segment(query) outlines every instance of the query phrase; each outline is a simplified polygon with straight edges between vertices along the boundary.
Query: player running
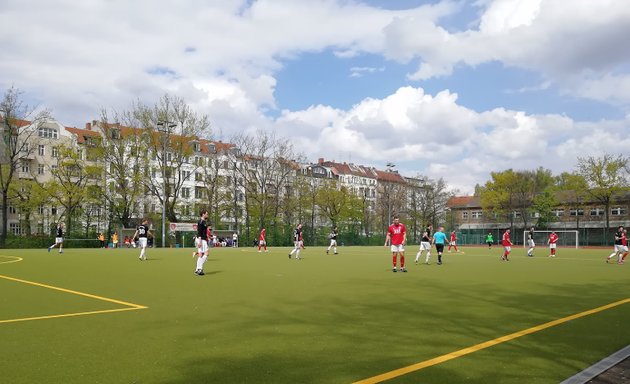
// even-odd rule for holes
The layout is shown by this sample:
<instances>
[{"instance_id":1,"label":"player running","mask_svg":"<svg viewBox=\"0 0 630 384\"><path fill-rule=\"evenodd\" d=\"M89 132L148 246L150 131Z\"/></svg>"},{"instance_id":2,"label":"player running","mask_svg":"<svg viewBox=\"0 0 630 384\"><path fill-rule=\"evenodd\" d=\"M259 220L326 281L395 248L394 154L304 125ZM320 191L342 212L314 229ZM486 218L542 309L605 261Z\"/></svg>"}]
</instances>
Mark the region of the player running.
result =
<instances>
[{"instance_id":1,"label":"player running","mask_svg":"<svg viewBox=\"0 0 630 384\"><path fill-rule=\"evenodd\" d=\"M451 251L451 247L454 247L455 251L455 252L459 253L459 251L456 244L456 232L454 231L452 231L450 235L450 240L448 250L449 254Z\"/></svg>"},{"instance_id":2,"label":"player running","mask_svg":"<svg viewBox=\"0 0 630 384\"><path fill-rule=\"evenodd\" d=\"M434 234L433 239L433 241L436 247L436 249L438 256L438 260L437 264L442 266L442 256L444 249L445 243L449 243L448 242L447 238L443 231L444 229L441 225L439 228L438 226L438 231Z\"/></svg>"},{"instance_id":3,"label":"player running","mask_svg":"<svg viewBox=\"0 0 630 384\"><path fill-rule=\"evenodd\" d=\"M330 244L326 251L326 254L329 254L329 252L332 248L335 255L337 255L338 254L337 249L337 242L338 230L336 226L332 229L332 230L330 234L329 233Z\"/></svg>"},{"instance_id":4,"label":"player running","mask_svg":"<svg viewBox=\"0 0 630 384\"><path fill-rule=\"evenodd\" d=\"M60 221L57 226L56 233L55 243L49 247L48 247L47 251L50 252L53 248L57 246L59 247L59 252L57 253L62 254L63 252L63 230L64 224Z\"/></svg>"},{"instance_id":5,"label":"player running","mask_svg":"<svg viewBox=\"0 0 630 384\"><path fill-rule=\"evenodd\" d=\"M293 236L294 244L294 248L288 255L289 260L295 252L296 257L294 258L297 260L301 260L300 256L299 255L303 244L301 243L303 242L302 237L302 225L298 224L294 231Z\"/></svg>"},{"instance_id":6,"label":"player running","mask_svg":"<svg viewBox=\"0 0 630 384\"><path fill-rule=\"evenodd\" d=\"M619 226L617 231L614 236L614 252L610 254L607 258L606 262L608 263L614 256L618 256L618 262L621 262L623 257L622 255L625 253L627 248L624 250L623 239L625 237L624 228L623 226ZM627 239L626 242L627 244Z\"/></svg>"},{"instance_id":7,"label":"player running","mask_svg":"<svg viewBox=\"0 0 630 384\"><path fill-rule=\"evenodd\" d=\"M430 264L430 256L432 237L433 226L429 223L425 229L422 234L420 245L418 253L416 254L415 263L418 264L419 259L421 256L423 251L426 251L425 264Z\"/></svg>"},{"instance_id":8,"label":"player running","mask_svg":"<svg viewBox=\"0 0 630 384\"><path fill-rule=\"evenodd\" d=\"M527 239L528 245L529 247L527 252L527 256L529 257L533 257L533 253L535 248L534 235L534 227L532 226L528 232Z\"/></svg>"},{"instance_id":9,"label":"player running","mask_svg":"<svg viewBox=\"0 0 630 384\"><path fill-rule=\"evenodd\" d=\"M391 242L391 247L393 266L392 271L397 273L397 255L400 255L400 272L407 272L405 267L404 248L406 241L406 229L405 225L399 222L399 216L395 215L393 219L393 223L388 228L384 246L388 246L386 245Z\"/></svg>"}]
</instances>

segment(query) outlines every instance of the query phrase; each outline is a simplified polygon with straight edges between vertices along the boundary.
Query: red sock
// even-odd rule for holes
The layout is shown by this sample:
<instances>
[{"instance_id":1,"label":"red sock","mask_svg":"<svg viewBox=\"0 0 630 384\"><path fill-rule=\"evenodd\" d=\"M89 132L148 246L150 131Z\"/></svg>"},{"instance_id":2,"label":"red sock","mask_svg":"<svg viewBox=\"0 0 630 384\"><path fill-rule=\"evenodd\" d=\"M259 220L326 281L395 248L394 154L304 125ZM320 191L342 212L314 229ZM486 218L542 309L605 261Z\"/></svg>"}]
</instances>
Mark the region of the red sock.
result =
<instances>
[{"instance_id":1,"label":"red sock","mask_svg":"<svg viewBox=\"0 0 630 384\"><path fill-rule=\"evenodd\" d=\"M404 268L405 263L405 259L403 254L402 256L401 254L400 259L401 268Z\"/></svg>"},{"instance_id":2,"label":"red sock","mask_svg":"<svg viewBox=\"0 0 630 384\"><path fill-rule=\"evenodd\" d=\"M259 247L258 245L258 251L262 250L261 249L260 245Z\"/></svg>"},{"instance_id":3,"label":"red sock","mask_svg":"<svg viewBox=\"0 0 630 384\"><path fill-rule=\"evenodd\" d=\"M266 245L265 243L264 248L265 252L267 250Z\"/></svg>"},{"instance_id":4,"label":"red sock","mask_svg":"<svg viewBox=\"0 0 630 384\"><path fill-rule=\"evenodd\" d=\"M397 256L395 255L391 256L393 257L393 266L395 269L397 262Z\"/></svg>"},{"instance_id":5,"label":"red sock","mask_svg":"<svg viewBox=\"0 0 630 384\"><path fill-rule=\"evenodd\" d=\"M625 252L622 257L622 261L625 261L625 259L628 254L628 252Z\"/></svg>"},{"instance_id":6,"label":"red sock","mask_svg":"<svg viewBox=\"0 0 630 384\"><path fill-rule=\"evenodd\" d=\"M456 252L459 252L457 246L454 246Z\"/></svg>"}]
</instances>

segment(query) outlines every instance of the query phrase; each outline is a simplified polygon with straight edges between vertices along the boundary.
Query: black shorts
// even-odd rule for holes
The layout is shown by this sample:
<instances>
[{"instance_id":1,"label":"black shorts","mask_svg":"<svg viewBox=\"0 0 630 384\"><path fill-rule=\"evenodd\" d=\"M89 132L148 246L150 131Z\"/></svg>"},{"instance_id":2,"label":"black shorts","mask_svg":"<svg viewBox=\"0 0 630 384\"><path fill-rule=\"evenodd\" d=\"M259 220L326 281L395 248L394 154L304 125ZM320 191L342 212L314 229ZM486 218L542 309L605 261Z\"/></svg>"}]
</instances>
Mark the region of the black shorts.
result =
<instances>
[{"instance_id":1,"label":"black shorts","mask_svg":"<svg viewBox=\"0 0 630 384\"><path fill-rule=\"evenodd\" d=\"M439 253L443 253L445 244L435 244L437 252Z\"/></svg>"}]
</instances>

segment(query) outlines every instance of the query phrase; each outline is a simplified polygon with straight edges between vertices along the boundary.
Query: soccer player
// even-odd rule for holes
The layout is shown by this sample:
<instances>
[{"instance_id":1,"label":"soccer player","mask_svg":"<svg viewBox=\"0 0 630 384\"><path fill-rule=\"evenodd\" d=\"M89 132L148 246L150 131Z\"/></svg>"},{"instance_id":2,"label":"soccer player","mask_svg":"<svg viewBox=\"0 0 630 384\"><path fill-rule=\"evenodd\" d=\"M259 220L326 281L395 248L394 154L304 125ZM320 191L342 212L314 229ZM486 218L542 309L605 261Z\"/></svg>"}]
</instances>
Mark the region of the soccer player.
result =
<instances>
[{"instance_id":1,"label":"soccer player","mask_svg":"<svg viewBox=\"0 0 630 384\"><path fill-rule=\"evenodd\" d=\"M141 252L139 258L141 261L146 260L146 249L148 241L148 237L150 233L148 225L148 219L144 218L141 224L137 226L137 228L132 238L138 237L139 247L141 248Z\"/></svg>"},{"instance_id":2,"label":"soccer player","mask_svg":"<svg viewBox=\"0 0 630 384\"><path fill-rule=\"evenodd\" d=\"M266 234L266 231L264 227L262 227L259 237L258 248L258 252L261 252L261 247L264 247L264 251L267 252L266 242L265 238Z\"/></svg>"},{"instance_id":3,"label":"soccer player","mask_svg":"<svg viewBox=\"0 0 630 384\"><path fill-rule=\"evenodd\" d=\"M620 261L621 261L624 250L623 246L622 239L624 235L624 227L620 225L617 231L614 236L614 252L610 254L607 258L606 262L608 263L614 256L617 256Z\"/></svg>"},{"instance_id":4,"label":"soccer player","mask_svg":"<svg viewBox=\"0 0 630 384\"><path fill-rule=\"evenodd\" d=\"M206 223L206 220L208 216L208 211L204 209L200 213L200 218L197 224L197 238L196 243L198 248L197 253L198 258L196 264L195 274L200 276L204 275L203 267L207 259L208 255L208 227Z\"/></svg>"},{"instance_id":5,"label":"soccer player","mask_svg":"<svg viewBox=\"0 0 630 384\"><path fill-rule=\"evenodd\" d=\"M448 250L449 254L451 251L451 247L454 247L455 251L456 252L458 253L459 251L456 244L456 232L454 231L452 231L450 235L450 240Z\"/></svg>"},{"instance_id":6,"label":"soccer player","mask_svg":"<svg viewBox=\"0 0 630 384\"><path fill-rule=\"evenodd\" d=\"M488 249L491 249L494 242L493 236L491 232L490 231L486 237L485 241L487 244L488 245Z\"/></svg>"},{"instance_id":7,"label":"soccer player","mask_svg":"<svg viewBox=\"0 0 630 384\"><path fill-rule=\"evenodd\" d=\"M548 244L550 249L550 253L549 257L556 257L556 249L558 238L559 238L555 231L552 231L548 239Z\"/></svg>"},{"instance_id":8,"label":"soccer player","mask_svg":"<svg viewBox=\"0 0 630 384\"><path fill-rule=\"evenodd\" d=\"M296 260L300 260L301 259L299 255L303 244L301 243L303 242L302 237L302 225L298 224L294 231L293 236L294 244L294 248L288 255L289 260L295 252L296 256Z\"/></svg>"},{"instance_id":9,"label":"soccer player","mask_svg":"<svg viewBox=\"0 0 630 384\"><path fill-rule=\"evenodd\" d=\"M49 247L48 248L48 252L50 252L53 248L57 246L59 247L59 252L57 253L62 254L63 252L63 230L64 224L60 221L57 226L56 233L55 243Z\"/></svg>"},{"instance_id":10,"label":"soccer player","mask_svg":"<svg viewBox=\"0 0 630 384\"><path fill-rule=\"evenodd\" d=\"M533 252L535 248L534 235L534 227L532 226L528 232L527 239L528 245L529 247L527 252L527 256L529 257L533 257Z\"/></svg>"},{"instance_id":11,"label":"soccer player","mask_svg":"<svg viewBox=\"0 0 630 384\"><path fill-rule=\"evenodd\" d=\"M105 238L103 233L101 232L99 235L98 239L100 243L101 247L101 248L105 248Z\"/></svg>"},{"instance_id":12,"label":"soccer player","mask_svg":"<svg viewBox=\"0 0 630 384\"><path fill-rule=\"evenodd\" d=\"M398 214L393 217L393 223L388 227L388 231L386 237L384 246L387 246L388 243L392 244L390 248L392 253L393 268L392 271L397 273L397 255L400 255L400 268L401 272L407 272L405 266L404 250L404 246L406 242L406 228L404 224L400 223Z\"/></svg>"},{"instance_id":13,"label":"soccer player","mask_svg":"<svg viewBox=\"0 0 630 384\"><path fill-rule=\"evenodd\" d=\"M504 253L502 257L501 256L501 260L505 261L509 261L508 257L511 251L511 246L513 245L510 239L510 230L509 228L505 230L505 231L502 238L502 244L504 248Z\"/></svg>"},{"instance_id":14,"label":"soccer player","mask_svg":"<svg viewBox=\"0 0 630 384\"><path fill-rule=\"evenodd\" d=\"M112 240L113 248L118 248L118 241L119 241L118 237L117 232L114 232L112 236Z\"/></svg>"},{"instance_id":15,"label":"soccer player","mask_svg":"<svg viewBox=\"0 0 630 384\"><path fill-rule=\"evenodd\" d=\"M422 234L420 245L418 253L416 254L415 263L417 264L421 256L423 251L426 251L425 264L430 264L430 254L432 238L432 233L433 229L432 224L428 223L426 228Z\"/></svg>"},{"instance_id":16,"label":"soccer player","mask_svg":"<svg viewBox=\"0 0 630 384\"><path fill-rule=\"evenodd\" d=\"M622 241L622 245L624 249L624 252L619 263L619 264L623 264L625 263L625 259L629 252L627 242L627 231L624 227Z\"/></svg>"},{"instance_id":17,"label":"soccer player","mask_svg":"<svg viewBox=\"0 0 630 384\"><path fill-rule=\"evenodd\" d=\"M337 242L338 230L336 226L332 229L332 230L330 234L329 233L330 244L326 251L327 254L329 254L330 249L333 248L333 251L336 256L338 254L337 249Z\"/></svg>"},{"instance_id":18,"label":"soccer player","mask_svg":"<svg viewBox=\"0 0 630 384\"><path fill-rule=\"evenodd\" d=\"M447 236L443 233L444 229L441 225L439 228L438 226L438 231L434 234L433 239L433 243L435 244L437 253L438 255L438 260L437 264L442 266L442 255L444 250L445 242L448 243Z\"/></svg>"},{"instance_id":19,"label":"soccer player","mask_svg":"<svg viewBox=\"0 0 630 384\"><path fill-rule=\"evenodd\" d=\"M234 232L232 238L233 239L232 246L234 247L238 247L238 236L236 232Z\"/></svg>"}]
</instances>

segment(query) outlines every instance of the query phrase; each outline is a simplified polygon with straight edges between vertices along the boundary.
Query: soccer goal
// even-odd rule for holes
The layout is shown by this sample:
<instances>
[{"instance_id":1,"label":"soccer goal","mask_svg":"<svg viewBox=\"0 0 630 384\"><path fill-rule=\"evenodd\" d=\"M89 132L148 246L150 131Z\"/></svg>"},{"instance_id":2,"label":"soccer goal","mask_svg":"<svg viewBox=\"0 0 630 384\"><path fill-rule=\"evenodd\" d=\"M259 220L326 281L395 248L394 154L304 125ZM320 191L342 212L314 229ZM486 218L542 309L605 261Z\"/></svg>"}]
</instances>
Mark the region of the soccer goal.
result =
<instances>
[{"instance_id":1,"label":"soccer goal","mask_svg":"<svg viewBox=\"0 0 630 384\"><path fill-rule=\"evenodd\" d=\"M558 236L557 246L572 247L579 248L579 235L577 230L556 230L555 232ZM550 234L555 231L545 230L534 230L534 241L537 247L543 246L547 246L547 242ZM528 230L523 230L523 244L524 248L528 248Z\"/></svg>"}]
</instances>

